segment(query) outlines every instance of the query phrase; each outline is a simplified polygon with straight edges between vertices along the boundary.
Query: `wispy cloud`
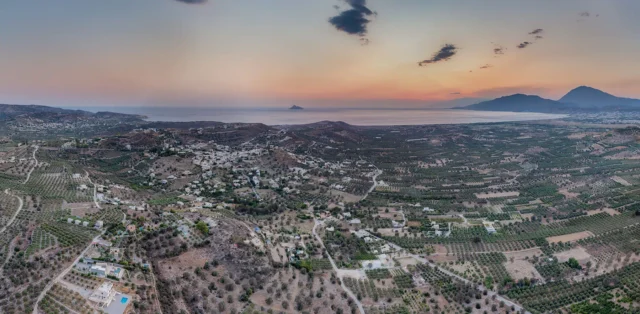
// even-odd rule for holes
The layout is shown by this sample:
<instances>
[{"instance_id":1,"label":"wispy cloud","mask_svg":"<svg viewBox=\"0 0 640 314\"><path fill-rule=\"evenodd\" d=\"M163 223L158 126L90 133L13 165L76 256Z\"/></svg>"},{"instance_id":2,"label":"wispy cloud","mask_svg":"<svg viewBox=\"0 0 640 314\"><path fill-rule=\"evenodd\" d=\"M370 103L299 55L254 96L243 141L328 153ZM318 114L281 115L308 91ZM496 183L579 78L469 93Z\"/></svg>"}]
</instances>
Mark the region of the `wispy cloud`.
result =
<instances>
[{"instance_id":1,"label":"wispy cloud","mask_svg":"<svg viewBox=\"0 0 640 314\"><path fill-rule=\"evenodd\" d=\"M503 46L492 42L494 45L493 51L494 55L503 55L507 49L507 48Z\"/></svg>"},{"instance_id":2,"label":"wispy cloud","mask_svg":"<svg viewBox=\"0 0 640 314\"><path fill-rule=\"evenodd\" d=\"M540 28L534 30L528 33L531 35L536 35L540 34L544 32L544 30Z\"/></svg>"},{"instance_id":3,"label":"wispy cloud","mask_svg":"<svg viewBox=\"0 0 640 314\"><path fill-rule=\"evenodd\" d=\"M446 44L441 48L429 59L424 60L418 63L419 66L440 62L447 61L457 53L458 49L455 45L451 44Z\"/></svg>"},{"instance_id":4,"label":"wispy cloud","mask_svg":"<svg viewBox=\"0 0 640 314\"><path fill-rule=\"evenodd\" d=\"M207 2L207 0L176 0L176 1L188 4L203 4Z\"/></svg>"},{"instance_id":5,"label":"wispy cloud","mask_svg":"<svg viewBox=\"0 0 640 314\"><path fill-rule=\"evenodd\" d=\"M517 44L517 48L521 49L525 48L533 43L526 41L524 42L523 42L518 45Z\"/></svg>"},{"instance_id":6,"label":"wispy cloud","mask_svg":"<svg viewBox=\"0 0 640 314\"><path fill-rule=\"evenodd\" d=\"M490 64L486 64L484 65L479 67L479 69L487 69L492 67L494 66Z\"/></svg>"},{"instance_id":7,"label":"wispy cloud","mask_svg":"<svg viewBox=\"0 0 640 314\"><path fill-rule=\"evenodd\" d=\"M450 95L459 95L462 93L458 92L451 92Z\"/></svg>"},{"instance_id":8,"label":"wispy cloud","mask_svg":"<svg viewBox=\"0 0 640 314\"><path fill-rule=\"evenodd\" d=\"M376 14L366 6L366 0L344 0L352 8L341 12L337 15L330 18L329 23L333 25L337 30L342 31L350 35L356 35L362 37L366 36L368 32L367 26L371 21L368 17Z\"/></svg>"},{"instance_id":9,"label":"wispy cloud","mask_svg":"<svg viewBox=\"0 0 640 314\"><path fill-rule=\"evenodd\" d=\"M588 11L583 11L578 14L579 18L578 17L577 22L581 22L592 17L593 16L597 18L598 16L599 18L599 14L596 14L594 15Z\"/></svg>"}]
</instances>

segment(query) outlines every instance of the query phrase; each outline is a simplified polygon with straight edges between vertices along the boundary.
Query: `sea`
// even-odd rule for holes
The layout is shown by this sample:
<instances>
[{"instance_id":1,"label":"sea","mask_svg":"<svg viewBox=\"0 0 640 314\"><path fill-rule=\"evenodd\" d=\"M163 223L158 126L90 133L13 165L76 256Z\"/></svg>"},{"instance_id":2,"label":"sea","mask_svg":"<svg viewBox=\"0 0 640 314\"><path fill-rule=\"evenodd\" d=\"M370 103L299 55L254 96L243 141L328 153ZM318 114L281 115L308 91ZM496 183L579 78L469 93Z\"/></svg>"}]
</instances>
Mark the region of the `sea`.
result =
<instances>
[{"instance_id":1,"label":"sea","mask_svg":"<svg viewBox=\"0 0 640 314\"><path fill-rule=\"evenodd\" d=\"M79 108L75 107L70 109L81 109L93 112L106 111L143 115L150 121L184 122L195 121L213 121L229 123L262 123L268 125L291 125L306 124L324 121L341 121L352 125L367 126L402 125L464 124L558 119L566 117L566 115L522 112L502 112L447 109L401 109L307 108L300 110L292 110L285 108L203 108L168 107L101 107Z\"/></svg>"}]
</instances>

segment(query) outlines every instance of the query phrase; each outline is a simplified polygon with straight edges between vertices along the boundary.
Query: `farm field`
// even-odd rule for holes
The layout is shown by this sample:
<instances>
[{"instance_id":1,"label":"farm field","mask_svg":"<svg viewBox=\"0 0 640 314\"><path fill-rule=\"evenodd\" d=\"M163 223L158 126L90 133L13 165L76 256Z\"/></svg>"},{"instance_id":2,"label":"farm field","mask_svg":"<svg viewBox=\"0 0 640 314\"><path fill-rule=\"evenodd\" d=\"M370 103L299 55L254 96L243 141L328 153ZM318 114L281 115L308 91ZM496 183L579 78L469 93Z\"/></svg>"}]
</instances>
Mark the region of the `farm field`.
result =
<instances>
[{"instance_id":1,"label":"farm field","mask_svg":"<svg viewBox=\"0 0 640 314\"><path fill-rule=\"evenodd\" d=\"M0 313L60 313L89 313L99 305L89 297L100 288L126 297L127 313L153 314L158 313L482 313L583 313L596 306L637 310L640 298L636 277L640 254L640 159L605 158L639 149L640 130L600 126L552 125L540 122L455 125L367 127L327 122L317 124L272 127L258 124L193 124L121 125L116 134L95 134L80 138L58 137L0 144L0 189L0 276Z\"/></svg>"}]
</instances>

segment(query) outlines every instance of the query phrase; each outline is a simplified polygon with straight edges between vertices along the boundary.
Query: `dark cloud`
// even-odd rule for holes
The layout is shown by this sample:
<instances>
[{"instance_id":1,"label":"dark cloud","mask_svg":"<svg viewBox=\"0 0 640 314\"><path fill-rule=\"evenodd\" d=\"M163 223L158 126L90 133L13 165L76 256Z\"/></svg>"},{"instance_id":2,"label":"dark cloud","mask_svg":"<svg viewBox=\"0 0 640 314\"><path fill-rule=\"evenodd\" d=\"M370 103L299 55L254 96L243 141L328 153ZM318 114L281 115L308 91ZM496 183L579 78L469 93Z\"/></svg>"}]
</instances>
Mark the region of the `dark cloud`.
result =
<instances>
[{"instance_id":1,"label":"dark cloud","mask_svg":"<svg viewBox=\"0 0 640 314\"><path fill-rule=\"evenodd\" d=\"M544 36L537 35L534 37L536 40L544 38L542 37Z\"/></svg>"},{"instance_id":2,"label":"dark cloud","mask_svg":"<svg viewBox=\"0 0 640 314\"><path fill-rule=\"evenodd\" d=\"M368 34L367 26L371 21L368 17L376 14L366 6L366 0L345 0L345 2L352 8L341 12L337 15L329 19L329 23L333 25L338 30L343 31L351 35L364 36Z\"/></svg>"},{"instance_id":3,"label":"dark cloud","mask_svg":"<svg viewBox=\"0 0 640 314\"><path fill-rule=\"evenodd\" d=\"M489 64L486 64L480 67L478 68L480 69L487 69L493 67L493 66Z\"/></svg>"},{"instance_id":4,"label":"dark cloud","mask_svg":"<svg viewBox=\"0 0 640 314\"><path fill-rule=\"evenodd\" d=\"M333 8L337 10L340 10L340 6L337 5L333 5Z\"/></svg>"},{"instance_id":5,"label":"dark cloud","mask_svg":"<svg viewBox=\"0 0 640 314\"><path fill-rule=\"evenodd\" d=\"M207 0L176 0L176 1L188 4L203 4L207 2Z\"/></svg>"},{"instance_id":6,"label":"dark cloud","mask_svg":"<svg viewBox=\"0 0 640 314\"><path fill-rule=\"evenodd\" d=\"M435 53L433 55L430 59L424 60L418 63L420 67L421 66L428 64L430 64L449 60L452 57L456 54L458 49L455 45L451 44L446 44Z\"/></svg>"},{"instance_id":7,"label":"dark cloud","mask_svg":"<svg viewBox=\"0 0 640 314\"><path fill-rule=\"evenodd\" d=\"M590 16L590 12L586 11L582 12L579 14L579 16L584 17L588 17Z\"/></svg>"},{"instance_id":8,"label":"dark cloud","mask_svg":"<svg viewBox=\"0 0 640 314\"><path fill-rule=\"evenodd\" d=\"M521 49L525 48L533 43L526 41L524 42L523 42L518 45L517 44L517 48Z\"/></svg>"},{"instance_id":9,"label":"dark cloud","mask_svg":"<svg viewBox=\"0 0 640 314\"><path fill-rule=\"evenodd\" d=\"M542 33L543 33L544 30L540 28L534 30L528 33L531 35L538 35Z\"/></svg>"},{"instance_id":10,"label":"dark cloud","mask_svg":"<svg viewBox=\"0 0 640 314\"><path fill-rule=\"evenodd\" d=\"M501 45L493 43L494 45L493 51L494 55L503 55L507 49L507 48Z\"/></svg>"}]
</instances>

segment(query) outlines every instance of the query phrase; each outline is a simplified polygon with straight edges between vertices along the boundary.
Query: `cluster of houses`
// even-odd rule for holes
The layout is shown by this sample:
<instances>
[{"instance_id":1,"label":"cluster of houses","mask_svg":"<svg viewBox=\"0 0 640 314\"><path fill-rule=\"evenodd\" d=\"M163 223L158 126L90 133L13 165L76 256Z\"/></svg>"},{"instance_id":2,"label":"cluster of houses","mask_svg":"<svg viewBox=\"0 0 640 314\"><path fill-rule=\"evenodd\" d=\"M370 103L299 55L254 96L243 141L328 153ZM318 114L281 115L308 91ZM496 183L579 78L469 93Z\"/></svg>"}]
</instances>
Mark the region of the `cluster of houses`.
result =
<instances>
[{"instance_id":1,"label":"cluster of houses","mask_svg":"<svg viewBox=\"0 0 640 314\"><path fill-rule=\"evenodd\" d=\"M67 218L67 223L72 224L78 225L82 225L84 227L89 227L90 223L90 222L85 220L81 220L77 218ZM99 229L103 228L104 224L105 223L101 220L97 220L93 226L94 227L98 229Z\"/></svg>"}]
</instances>

